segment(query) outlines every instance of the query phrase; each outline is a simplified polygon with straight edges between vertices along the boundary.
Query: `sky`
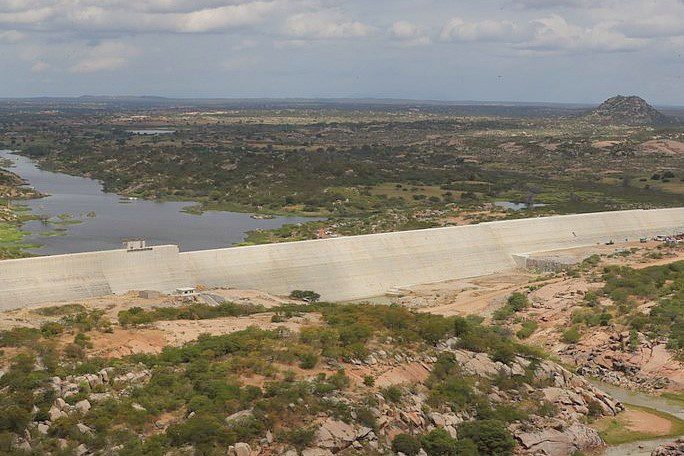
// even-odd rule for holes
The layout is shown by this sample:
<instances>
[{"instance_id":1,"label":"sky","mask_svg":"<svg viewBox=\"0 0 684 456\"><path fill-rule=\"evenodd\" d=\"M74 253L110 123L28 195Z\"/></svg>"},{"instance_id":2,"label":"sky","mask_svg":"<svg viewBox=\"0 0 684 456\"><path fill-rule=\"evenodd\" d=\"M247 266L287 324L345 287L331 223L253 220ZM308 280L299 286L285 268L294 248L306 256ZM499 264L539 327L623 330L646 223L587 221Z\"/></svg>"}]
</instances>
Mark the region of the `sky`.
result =
<instances>
[{"instance_id":1,"label":"sky","mask_svg":"<svg viewBox=\"0 0 684 456\"><path fill-rule=\"evenodd\" d=\"M153 95L173 97L222 97L317 98L360 97L444 100L559 102L595 103L617 94L643 96L649 103L684 106L684 0L183 0L0 0L0 97L106 95Z\"/></svg>"}]
</instances>

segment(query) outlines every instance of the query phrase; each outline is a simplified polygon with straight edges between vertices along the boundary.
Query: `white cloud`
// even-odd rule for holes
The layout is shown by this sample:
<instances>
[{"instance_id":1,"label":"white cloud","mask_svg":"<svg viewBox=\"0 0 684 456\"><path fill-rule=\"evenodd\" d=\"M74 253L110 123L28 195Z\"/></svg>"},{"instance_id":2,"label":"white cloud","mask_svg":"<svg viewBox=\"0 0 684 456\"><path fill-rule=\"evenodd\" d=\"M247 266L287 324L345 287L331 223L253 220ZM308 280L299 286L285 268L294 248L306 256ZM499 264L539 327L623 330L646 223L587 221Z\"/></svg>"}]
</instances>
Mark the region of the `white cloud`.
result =
<instances>
[{"instance_id":1,"label":"white cloud","mask_svg":"<svg viewBox=\"0 0 684 456\"><path fill-rule=\"evenodd\" d=\"M390 35L404 44L409 45L426 45L430 43L430 38L427 36L422 28L410 22L402 20L403 21L398 21L393 24L390 30Z\"/></svg>"},{"instance_id":2,"label":"white cloud","mask_svg":"<svg viewBox=\"0 0 684 456\"><path fill-rule=\"evenodd\" d=\"M34 73L42 73L50 69L51 65L43 61L36 61L31 67L31 72Z\"/></svg>"},{"instance_id":3,"label":"white cloud","mask_svg":"<svg viewBox=\"0 0 684 456\"><path fill-rule=\"evenodd\" d=\"M523 41L530 38L533 32L529 24L520 26L510 21L502 21L486 20L478 22L467 22L458 16L450 20L444 25L440 34L441 39L447 41L500 41L512 43Z\"/></svg>"},{"instance_id":4,"label":"white cloud","mask_svg":"<svg viewBox=\"0 0 684 456\"><path fill-rule=\"evenodd\" d=\"M0 42L9 43L16 43L21 41L26 38L26 34L13 30L9 30L7 31L0 31Z\"/></svg>"},{"instance_id":5,"label":"white cloud","mask_svg":"<svg viewBox=\"0 0 684 456\"><path fill-rule=\"evenodd\" d=\"M597 52L618 52L634 50L646 45L646 41L628 37L605 24L598 24L592 27L583 27L570 23L559 15L555 14L547 17L536 19L521 23L488 20L477 22L467 22L460 18L456 17L447 22L442 29L441 38L446 41L475 42L494 42L507 44L514 48L527 51L558 52L592 51Z\"/></svg>"},{"instance_id":6,"label":"white cloud","mask_svg":"<svg viewBox=\"0 0 684 456\"><path fill-rule=\"evenodd\" d=\"M576 8L592 6L596 6L603 2L600 0L513 0L512 2L515 7L526 9L556 9L560 7L563 8Z\"/></svg>"},{"instance_id":7,"label":"white cloud","mask_svg":"<svg viewBox=\"0 0 684 456\"><path fill-rule=\"evenodd\" d=\"M0 0L0 24L8 24L21 25L28 29L60 31L139 32L202 33L220 31L242 26L257 24L276 12L297 4L301 0L280 0L202 1L197 2L165 0L142 1L122 0L58 0L30 1L25 4L16 0L4 1Z\"/></svg>"},{"instance_id":8,"label":"white cloud","mask_svg":"<svg viewBox=\"0 0 684 456\"><path fill-rule=\"evenodd\" d=\"M350 21L335 17L325 12L319 12L315 13L303 13L294 15L288 18L285 25L285 33L299 38L318 39L358 38L369 36L375 32L375 28L366 24L356 21Z\"/></svg>"},{"instance_id":9,"label":"white cloud","mask_svg":"<svg viewBox=\"0 0 684 456\"><path fill-rule=\"evenodd\" d=\"M253 67L262 61L257 57L249 56L240 56L231 58L223 62L222 66L225 70L230 71L237 71L247 69Z\"/></svg>"},{"instance_id":10,"label":"white cloud","mask_svg":"<svg viewBox=\"0 0 684 456\"><path fill-rule=\"evenodd\" d=\"M110 42L103 42L95 46L85 49L82 53L78 62L70 68L72 73L88 73L117 70L127 65L129 58L137 54L137 50L126 46L120 42L112 41Z\"/></svg>"}]
</instances>

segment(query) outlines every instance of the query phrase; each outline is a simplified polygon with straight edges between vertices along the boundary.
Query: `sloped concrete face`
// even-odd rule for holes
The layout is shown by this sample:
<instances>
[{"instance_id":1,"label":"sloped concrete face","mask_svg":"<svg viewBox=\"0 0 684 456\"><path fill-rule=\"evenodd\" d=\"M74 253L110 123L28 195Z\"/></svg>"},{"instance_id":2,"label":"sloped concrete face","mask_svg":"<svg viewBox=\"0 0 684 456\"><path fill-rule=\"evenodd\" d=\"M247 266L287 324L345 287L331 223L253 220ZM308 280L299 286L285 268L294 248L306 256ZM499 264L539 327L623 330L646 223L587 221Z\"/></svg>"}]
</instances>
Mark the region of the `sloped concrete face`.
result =
<instances>
[{"instance_id":1,"label":"sloped concrete face","mask_svg":"<svg viewBox=\"0 0 684 456\"><path fill-rule=\"evenodd\" d=\"M147 251L134 251L118 250L61 255L13 260L0 261L0 311L43 302L53 302L122 293L132 290L152 289L168 293L181 286L189 286L195 281L188 277L180 262L178 246L159 246Z\"/></svg>"},{"instance_id":2,"label":"sloped concrete face","mask_svg":"<svg viewBox=\"0 0 684 456\"><path fill-rule=\"evenodd\" d=\"M210 286L230 286L260 289L278 294L285 294L294 289L314 290L329 300L348 300L380 295L392 288L495 273L515 268L514 255L592 245L610 241L621 242L662 234L684 233L684 208L645 211L641 210L571 215L493 222L464 226L300 242L182 253L183 262L195 275L198 282Z\"/></svg>"},{"instance_id":3,"label":"sloped concrete face","mask_svg":"<svg viewBox=\"0 0 684 456\"><path fill-rule=\"evenodd\" d=\"M258 289L277 294L287 294L294 289L315 290L325 299L334 301L356 299L380 295L396 287L490 274L515 268L514 255L584 246L613 241L617 243L661 234L668 235L684 232L684 208L674 208L571 215L493 222L464 226L308 241L179 253L177 246L160 246L148 251L129 251L121 250L4 261L0 262L0 309L9 309L42 302L58 301L145 289L168 293L178 288L201 284L213 287L226 286Z\"/></svg>"}]
</instances>

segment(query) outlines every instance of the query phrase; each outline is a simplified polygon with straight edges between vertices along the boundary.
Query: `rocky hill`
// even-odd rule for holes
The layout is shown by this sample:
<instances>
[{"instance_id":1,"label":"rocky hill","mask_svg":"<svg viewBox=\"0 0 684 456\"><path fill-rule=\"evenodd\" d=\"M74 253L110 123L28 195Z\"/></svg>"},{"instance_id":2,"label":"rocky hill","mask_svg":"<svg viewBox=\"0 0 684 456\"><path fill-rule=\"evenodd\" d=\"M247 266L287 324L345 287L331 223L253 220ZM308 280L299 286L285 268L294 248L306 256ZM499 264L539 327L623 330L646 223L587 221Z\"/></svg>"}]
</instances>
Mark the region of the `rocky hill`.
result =
<instances>
[{"instance_id":1,"label":"rocky hill","mask_svg":"<svg viewBox=\"0 0 684 456\"><path fill-rule=\"evenodd\" d=\"M656 125L668 123L670 119L647 103L645 100L637 96L624 96L618 95L605 101L595 109L585 114L584 118L595 123L606 124L637 125Z\"/></svg>"},{"instance_id":2,"label":"rocky hill","mask_svg":"<svg viewBox=\"0 0 684 456\"><path fill-rule=\"evenodd\" d=\"M587 425L589 419L613 418L623 410L622 405L584 380L498 329L471 319L415 313L399 306L296 304L269 310L270 320L286 325L290 320L306 318L309 323L292 332L284 327L267 331L253 326L245 330L212 336L207 334L181 346L166 346L162 351L113 359L95 356L102 337L151 334L149 324L178 318L178 309L194 323L228 313L256 319L262 310L228 303L212 308L199 304L146 310L136 307L118 313L118 327L100 311L77 305L41 309L47 320L39 328L19 327L0 332L0 424L0 455L136 455L333 456L401 454L408 456L476 455L571 455L600 446L603 442L597 430Z\"/></svg>"}]
</instances>

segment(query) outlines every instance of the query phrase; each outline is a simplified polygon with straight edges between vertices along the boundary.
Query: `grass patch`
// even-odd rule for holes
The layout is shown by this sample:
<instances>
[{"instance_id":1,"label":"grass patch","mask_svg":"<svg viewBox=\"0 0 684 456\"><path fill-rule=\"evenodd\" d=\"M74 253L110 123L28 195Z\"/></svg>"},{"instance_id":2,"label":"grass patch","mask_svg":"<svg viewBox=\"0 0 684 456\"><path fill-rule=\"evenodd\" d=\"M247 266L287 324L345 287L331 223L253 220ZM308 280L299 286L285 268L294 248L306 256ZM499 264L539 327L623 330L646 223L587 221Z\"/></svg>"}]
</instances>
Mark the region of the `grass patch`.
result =
<instances>
[{"instance_id":1,"label":"grass patch","mask_svg":"<svg viewBox=\"0 0 684 456\"><path fill-rule=\"evenodd\" d=\"M661 393L661 397L677 402L683 405L684 405L684 392L678 392L674 393L670 392L666 392L662 394Z\"/></svg>"},{"instance_id":2,"label":"grass patch","mask_svg":"<svg viewBox=\"0 0 684 456\"><path fill-rule=\"evenodd\" d=\"M627 410L640 411L648 413L667 420L671 423L671 428L669 432L660 432L656 431L652 433L641 431L637 431L630 429L628 420L624 414L619 415L615 417L606 417L596 421L593 426L598 431L605 442L609 445L618 445L626 443L663 437L672 437L684 434L684 421L672 415L646 407L631 405L626 405Z\"/></svg>"}]
</instances>

